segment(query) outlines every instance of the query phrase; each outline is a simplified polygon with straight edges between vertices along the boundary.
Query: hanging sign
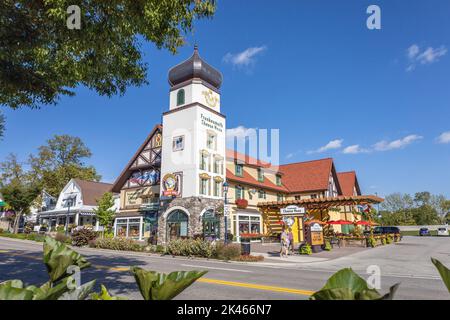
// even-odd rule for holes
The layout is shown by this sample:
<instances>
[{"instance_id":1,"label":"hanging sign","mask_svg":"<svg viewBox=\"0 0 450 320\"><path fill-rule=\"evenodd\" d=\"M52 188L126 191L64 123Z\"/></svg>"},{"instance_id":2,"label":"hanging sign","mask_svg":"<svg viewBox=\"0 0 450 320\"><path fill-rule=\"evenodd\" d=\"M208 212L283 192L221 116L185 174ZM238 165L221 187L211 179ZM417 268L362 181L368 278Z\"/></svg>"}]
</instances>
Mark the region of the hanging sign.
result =
<instances>
[{"instance_id":1,"label":"hanging sign","mask_svg":"<svg viewBox=\"0 0 450 320\"><path fill-rule=\"evenodd\" d=\"M300 207L295 205L290 205L288 206L280 209L280 213L283 215L294 215L305 214L306 211L304 207Z\"/></svg>"},{"instance_id":2,"label":"hanging sign","mask_svg":"<svg viewBox=\"0 0 450 320\"><path fill-rule=\"evenodd\" d=\"M224 205L224 215L225 217L229 217L231 212L231 208L230 205Z\"/></svg>"},{"instance_id":3,"label":"hanging sign","mask_svg":"<svg viewBox=\"0 0 450 320\"><path fill-rule=\"evenodd\" d=\"M181 185L182 173L169 173L164 176L162 180L162 194L165 196L180 196L181 194Z\"/></svg>"}]
</instances>

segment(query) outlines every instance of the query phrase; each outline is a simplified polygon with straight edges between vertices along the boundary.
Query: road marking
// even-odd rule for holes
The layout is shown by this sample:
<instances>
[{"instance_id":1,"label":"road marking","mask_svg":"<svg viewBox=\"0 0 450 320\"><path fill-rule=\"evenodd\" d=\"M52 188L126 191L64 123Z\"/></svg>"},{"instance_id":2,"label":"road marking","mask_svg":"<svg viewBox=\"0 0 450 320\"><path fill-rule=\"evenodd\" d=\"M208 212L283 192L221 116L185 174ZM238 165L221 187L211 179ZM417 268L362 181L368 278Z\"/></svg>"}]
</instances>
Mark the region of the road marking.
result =
<instances>
[{"instance_id":1,"label":"road marking","mask_svg":"<svg viewBox=\"0 0 450 320\"><path fill-rule=\"evenodd\" d=\"M181 266L191 267L200 268L214 269L216 270L231 271L247 273L253 273L253 271L247 270L238 269L228 268L213 267L207 266L197 265L181 264Z\"/></svg>"},{"instance_id":2,"label":"road marking","mask_svg":"<svg viewBox=\"0 0 450 320\"><path fill-rule=\"evenodd\" d=\"M236 282L232 281L228 281L216 279L206 278L199 278L197 282L222 285L247 288L276 292L279 292L295 294L308 296L313 295L314 291L305 290L273 286L253 284L249 283Z\"/></svg>"}]
</instances>

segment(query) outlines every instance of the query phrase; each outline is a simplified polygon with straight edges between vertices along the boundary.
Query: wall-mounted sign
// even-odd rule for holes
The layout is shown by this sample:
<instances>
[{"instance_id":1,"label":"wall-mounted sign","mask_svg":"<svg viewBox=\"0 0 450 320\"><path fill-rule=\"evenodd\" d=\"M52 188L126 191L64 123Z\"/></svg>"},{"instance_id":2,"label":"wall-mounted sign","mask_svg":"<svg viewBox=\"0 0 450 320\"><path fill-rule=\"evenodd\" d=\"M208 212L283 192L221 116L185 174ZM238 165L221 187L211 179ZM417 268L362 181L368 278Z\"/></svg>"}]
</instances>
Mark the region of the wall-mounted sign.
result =
<instances>
[{"instance_id":1,"label":"wall-mounted sign","mask_svg":"<svg viewBox=\"0 0 450 320\"><path fill-rule=\"evenodd\" d=\"M202 113L200 117L201 119L201 123L202 125L207 127L208 128L213 129L220 132L223 132L224 124L221 122L213 119L209 116L207 116L203 114Z\"/></svg>"},{"instance_id":2,"label":"wall-mounted sign","mask_svg":"<svg viewBox=\"0 0 450 320\"><path fill-rule=\"evenodd\" d=\"M310 225L310 231L313 232L322 232L323 230L322 226L318 223L314 223Z\"/></svg>"},{"instance_id":3,"label":"wall-mounted sign","mask_svg":"<svg viewBox=\"0 0 450 320\"><path fill-rule=\"evenodd\" d=\"M214 108L216 107L218 102L219 102L219 98L214 94L212 90L206 90L201 93L204 95L206 103L209 107Z\"/></svg>"},{"instance_id":4,"label":"wall-mounted sign","mask_svg":"<svg viewBox=\"0 0 450 320\"><path fill-rule=\"evenodd\" d=\"M163 196L180 196L181 194L182 178L182 173L177 172L179 173L169 173L164 176L162 180L162 192Z\"/></svg>"},{"instance_id":5,"label":"wall-mounted sign","mask_svg":"<svg viewBox=\"0 0 450 320\"><path fill-rule=\"evenodd\" d=\"M141 186L145 184L153 185L159 183L159 171L152 169L154 170L141 171L137 171L132 173L129 180L131 184L139 185Z\"/></svg>"},{"instance_id":6,"label":"wall-mounted sign","mask_svg":"<svg viewBox=\"0 0 450 320\"><path fill-rule=\"evenodd\" d=\"M300 207L295 205L290 205L288 206L280 209L280 213L283 215L294 215L305 214L306 211L304 207Z\"/></svg>"}]
</instances>

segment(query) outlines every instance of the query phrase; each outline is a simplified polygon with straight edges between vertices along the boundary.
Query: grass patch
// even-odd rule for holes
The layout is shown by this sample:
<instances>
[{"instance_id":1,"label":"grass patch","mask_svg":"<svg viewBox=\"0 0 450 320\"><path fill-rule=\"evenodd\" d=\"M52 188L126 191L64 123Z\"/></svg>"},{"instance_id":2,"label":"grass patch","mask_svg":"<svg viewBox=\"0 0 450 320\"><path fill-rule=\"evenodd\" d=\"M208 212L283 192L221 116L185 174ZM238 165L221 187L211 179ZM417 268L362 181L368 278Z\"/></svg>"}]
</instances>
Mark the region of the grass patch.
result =
<instances>
[{"instance_id":1,"label":"grass patch","mask_svg":"<svg viewBox=\"0 0 450 320\"><path fill-rule=\"evenodd\" d=\"M401 231L401 235L404 236L419 236L419 230L415 230L411 231ZM437 230L430 230L431 237L432 236L437 236Z\"/></svg>"},{"instance_id":2,"label":"grass patch","mask_svg":"<svg viewBox=\"0 0 450 320\"><path fill-rule=\"evenodd\" d=\"M17 239L24 240L29 240L39 242L44 242L45 236L43 235L31 233L30 234L20 233L19 234L9 233L2 232L1 234L0 232L0 237L4 237Z\"/></svg>"}]
</instances>

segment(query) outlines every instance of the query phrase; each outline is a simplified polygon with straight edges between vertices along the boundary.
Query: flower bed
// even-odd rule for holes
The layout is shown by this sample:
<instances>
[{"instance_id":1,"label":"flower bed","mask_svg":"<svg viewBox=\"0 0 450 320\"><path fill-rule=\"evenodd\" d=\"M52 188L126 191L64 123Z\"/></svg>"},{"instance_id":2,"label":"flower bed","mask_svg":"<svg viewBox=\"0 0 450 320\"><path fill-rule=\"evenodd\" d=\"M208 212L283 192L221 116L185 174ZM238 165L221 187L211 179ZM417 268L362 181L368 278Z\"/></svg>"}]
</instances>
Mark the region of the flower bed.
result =
<instances>
[{"instance_id":1,"label":"flower bed","mask_svg":"<svg viewBox=\"0 0 450 320\"><path fill-rule=\"evenodd\" d=\"M264 236L263 234L257 233L241 233L240 236L241 240L249 241L256 240L261 240Z\"/></svg>"}]
</instances>

